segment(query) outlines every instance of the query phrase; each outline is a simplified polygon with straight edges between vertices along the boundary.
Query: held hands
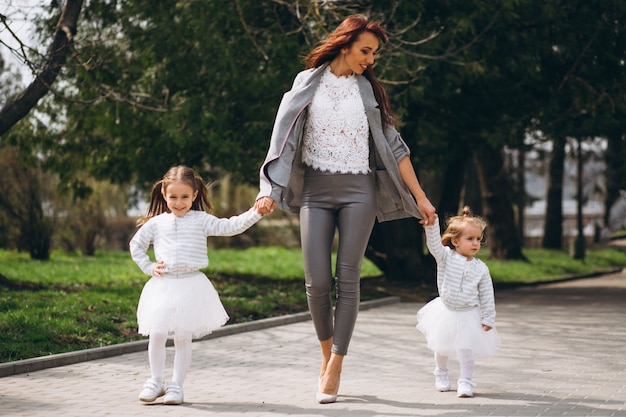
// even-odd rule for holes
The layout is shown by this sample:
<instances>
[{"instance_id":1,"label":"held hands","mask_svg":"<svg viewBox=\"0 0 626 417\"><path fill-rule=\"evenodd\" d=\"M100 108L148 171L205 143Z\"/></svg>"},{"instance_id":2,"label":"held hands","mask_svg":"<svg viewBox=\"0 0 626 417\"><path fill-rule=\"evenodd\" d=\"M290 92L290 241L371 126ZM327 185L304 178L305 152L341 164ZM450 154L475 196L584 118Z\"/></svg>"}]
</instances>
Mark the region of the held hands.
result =
<instances>
[{"instance_id":1,"label":"held hands","mask_svg":"<svg viewBox=\"0 0 626 417\"><path fill-rule=\"evenodd\" d=\"M262 197L255 201L254 208L259 214L264 215L271 214L274 210L276 206L276 202L271 198L266 196L267 197Z\"/></svg>"},{"instance_id":2,"label":"held hands","mask_svg":"<svg viewBox=\"0 0 626 417\"><path fill-rule=\"evenodd\" d=\"M482 323L482 327L485 332L486 330L486 332L491 330L492 328L493 327L483 324Z\"/></svg>"},{"instance_id":3,"label":"held hands","mask_svg":"<svg viewBox=\"0 0 626 417\"><path fill-rule=\"evenodd\" d=\"M153 276L160 277L166 272L167 268L164 262L160 260L160 261L157 262L156 265L153 270Z\"/></svg>"},{"instance_id":4,"label":"held hands","mask_svg":"<svg viewBox=\"0 0 626 417\"><path fill-rule=\"evenodd\" d=\"M428 199L425 197L418 201L417 202L419 211L423 215L423 219L419 223L425 226L433 225L435 221L436 215L436 210L435 208Z\"/></svg>"}]
</instances>

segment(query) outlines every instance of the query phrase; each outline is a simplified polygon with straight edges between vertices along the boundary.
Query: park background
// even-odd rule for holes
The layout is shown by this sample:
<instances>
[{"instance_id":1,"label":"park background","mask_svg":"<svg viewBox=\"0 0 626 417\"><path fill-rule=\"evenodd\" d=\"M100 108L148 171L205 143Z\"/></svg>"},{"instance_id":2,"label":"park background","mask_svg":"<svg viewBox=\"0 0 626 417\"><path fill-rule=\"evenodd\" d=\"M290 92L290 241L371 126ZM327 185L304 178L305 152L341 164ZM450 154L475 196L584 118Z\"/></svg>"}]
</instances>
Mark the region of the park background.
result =
<instances>
[{"instance_id":1,"label":"park background","mask_svg":"<svg viewBox=\"0 0 626 417\"><path fill-rule=\"evenodd\" d=\"M3 0L0 4L0 94L2 101L0 111L0 233L3 333L8 336L3 361L23 357L24 347L11 345L25 339L25 331L41 340L62 339L53 350L95 343L88 330L74 327L75 322L119 334L94 338L105 344L133 337L132 305L145 278L128 261L127 246L151 185L172 165L187 164L212 183L211 200L219 217L246 211L256 196L258 169L266 152L274 116L281 97L303 66L302 57L348 14L361 13L382 22L391 36L377 58L375 72L386 88L423 187L443 218L468 204L489 222L483 256L493 270L500 262L510 265L503 280L520 270L536 279L537 257L573 260L549 277L586 268L608 269L625 265L618 254L602 261L590 256L624 227L626 186L624 133L626 42L626 3L619 1L574 1L505 0L498 2L464 1L303 1L269 0L154 1L76 0L41 2ZM253 271L210 270L211 278L276 279L283 271L301 287L298 265L298 224L295 216L279 211L237 238L211 239L211 263L216 269L222 249L249 254L232 262L250 265ZM434 264L424 247L422 228L414 218L375 225L366 254L368 275L379 277L370 296L380 295L376 288L394 281L428 298L434 282ZM264 292L253 294L265 313L278 303ZM68 327L48 334L57 317L69 319ZM116 305L116 297L128 301L113 314L105 306ZM245 292L240 279L223 291ZM277 269L265 269L272 259L279 259ZM26 305L38 307L37 313L20 310ZM87 301L89 291L101 300ZM259 317L246 311L244 319ZM301 298L292 303L304 309ZM264 254L249 250L266 247ZM79 273L54 267L60 264ZM287 298L279 291L275 299Z\"/></svg>"}]
</instances>

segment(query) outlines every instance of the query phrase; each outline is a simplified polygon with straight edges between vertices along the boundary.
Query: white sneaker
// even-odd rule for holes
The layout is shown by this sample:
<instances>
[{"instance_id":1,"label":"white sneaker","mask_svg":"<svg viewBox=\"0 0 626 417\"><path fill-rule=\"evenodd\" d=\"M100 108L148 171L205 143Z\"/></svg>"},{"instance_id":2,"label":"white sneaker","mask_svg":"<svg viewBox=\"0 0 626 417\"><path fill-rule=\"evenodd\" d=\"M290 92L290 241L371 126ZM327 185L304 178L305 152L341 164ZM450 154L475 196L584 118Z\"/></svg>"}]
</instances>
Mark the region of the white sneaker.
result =
<instances>
[{"instance_id":1,"label":"white sneaker","mask_svg":"<svg viewBox=\"0 0 626 417\"><path fill-rule=\"evenodd\" d=\"M165 391L162 380L157 379L152 377L147 379L139 396L139 400L145 402L153 402L159 397L164 395Z\"/></svg>"},{"instance_id":2,"label":"white sneaker","mask_svg":"<svg viewBox=\"0 0 626 417\"><path fill-rule=\"evenodd\" d=\"M472 387L476 384L470 380L466 379L459 379L458 382L457 392L457 396L465 398L469 397L473 397L474 395L472 391Z\"/></svg>"},{"instance_id":3,"label":"white sneaker","mask_svg":"<svg viewBox=\"0 0 626 417\"><path fill-rule=\"evenodd\" d=\"M448 374L447 370L441 370L437 368L433 373L435 376L435 387L438 391L445 392L450 390L450 383Z\"/></svg>"},{"instance_id":4,"label":"white sneaker","mask_svg":"<svg viewBox=\"0 0 626 417\"><path fill-rule=\"evenodd\" d=\"M167 384L165 395L163 402L163 404L170 405L178 405L183 403L183 390L181 386L176 383L172 381Z\"/></svg>"}]
</instances>

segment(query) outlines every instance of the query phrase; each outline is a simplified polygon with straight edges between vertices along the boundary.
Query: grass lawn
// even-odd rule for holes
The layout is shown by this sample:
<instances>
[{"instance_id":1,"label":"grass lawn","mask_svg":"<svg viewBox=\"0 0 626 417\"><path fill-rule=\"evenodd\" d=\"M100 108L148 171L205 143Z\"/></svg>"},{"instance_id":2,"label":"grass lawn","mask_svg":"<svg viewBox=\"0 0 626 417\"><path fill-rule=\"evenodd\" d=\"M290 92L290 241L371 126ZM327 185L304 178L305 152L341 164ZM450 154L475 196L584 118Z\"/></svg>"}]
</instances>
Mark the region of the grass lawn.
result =
<instances>
[{"instance_id":1,"label":"grass lawn","mask_svg":"<svg viewBox=\"0 0 626 417\"><path fill-rule=\"evenodd\" d=\"M0 361L5 362L131 341L140 339L136 332L136 305L143 285L148 278L138 269L127 252L113 252L99 253L94 257L75 256L55 251L48 262L32 261L27 254L0 250L0 333L2 337L0 348ZM209 255L211 263L205 271L218 291L231 319L229 324L306 311L306 299L303 286L303 270L300 250L277 247L259 247L243 250L212 250ZM574 274L585 274L626 266L626 253L616 249L588 250L585 262L572 260L565 251L528 250L524 251L530 262L503 262L486 260L496 284L533 283L561 278ZM362 300L368 300L395 294L409 301L426 301L435 294L435 289L408 283L389 282L372 263L366 260L363 265Z\"/></svg>"}]
</instances>

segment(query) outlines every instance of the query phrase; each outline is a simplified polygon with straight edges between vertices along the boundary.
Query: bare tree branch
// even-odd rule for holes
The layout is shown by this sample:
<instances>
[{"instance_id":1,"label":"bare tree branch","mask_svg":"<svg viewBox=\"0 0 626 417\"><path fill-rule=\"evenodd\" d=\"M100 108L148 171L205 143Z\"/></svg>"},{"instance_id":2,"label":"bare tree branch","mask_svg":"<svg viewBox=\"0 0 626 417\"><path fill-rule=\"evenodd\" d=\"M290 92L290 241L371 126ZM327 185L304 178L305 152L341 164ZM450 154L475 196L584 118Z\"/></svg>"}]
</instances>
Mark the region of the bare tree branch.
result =
<instances>
[{"instance_id":1,"label":"bare tree branch","mask_svg":"<svg viewBox=\"0 0 626 417\"><path fill-rule=\"evenodd\" d=\"M7 21L7 16L0 14L0 20L5 28L10 34L13 39L18 43L19 47L15 48L0 39L0 44L4 46L21 59L26 63L33 72L36 70L33 64L28 58L28 54L26 50L30 49L11 28Z\"/></svg>"},{"instance_id":2,"label":"bare tree branch","mask_svg":"<svg viewBox=\"0 0 626 417\"><path fill-rule=\"evenodd\" d=\"M563 88L568 81L569 77L578 66L582 59L586 54L595 40L597 36L602 28L605 22L604 20L599 20L595 31L589 39L574 62L571 67L564 76L562 80L557 89L558 92Z\"/></svg>"},{"instance_id":3,"label":"bare tree branch","mask_svg":"<svg viewBox=\"0 0 626 417\"><path fill-rule=\"evenodd\" d=\"M237 11L239 16L239 18L246 33L249 37L252 43L257 50L263 57L265 61L269 60L267 53L262 49L256 40L256 38L247 24L244 19L243 14L242 8L240 2L236 0L235 2Z\"/></svg>"},{"instance_id":4,"label":"bare tree branch","mask_svg":"<svg viewBox=\"0 0 626 417\"><path fill-rule=\"evenodd\" d=\"M458 47L452 43L448 47L444 53L437 55L429 55L419 53L404 47L405 45L412 46L416 46L427 42L435 38L443 31L443 27L440 28L432 33L424 39L417 42L406 42L400 37L394 38L393 46L396 51L416 58L428 61L440 61L458 65L465 65L468 63L451 59L460 54L471 47L482 39L493 26L499 18L499 14L495 14L487 25L468 42Z\"/></svg>"},{"instance_id":5,"label":"bare tree branch","mask_svg":"<svg viewBox=\"0 0 626 417\"><path fill-rule=\"evenodd\" d=\"M51 89L52 93L57 97L67 102L90 105L101 100L108 100L126 104L142 110L164 113L171 110L169 103L169 90L165 86L163 89L164 96L162 101L156 99L149 94L138 92L125 92L115 88L112 86L99 81L90 70L89 62L83 60L80 55L74 51L73 57L86 72L92 82L97 88L100 95L91 99L80 99L70 98Z\"/></svg>"},{"instance_id":6,"label":"bare tree branch","mask_svg":"<svg viewBox=\"0 0 626 417\"><path fill-rule=\"evenodd\" d=\"M6 104L0 111L0 137L4 134L13 126L23 118L36 106L40 99L48 93L65 62L72 45L78 19L84 0L67 0L56 27L52 44L48 52L48 58L43 68L32 83L14 100Z\"/></svg>"}]
</instances>

